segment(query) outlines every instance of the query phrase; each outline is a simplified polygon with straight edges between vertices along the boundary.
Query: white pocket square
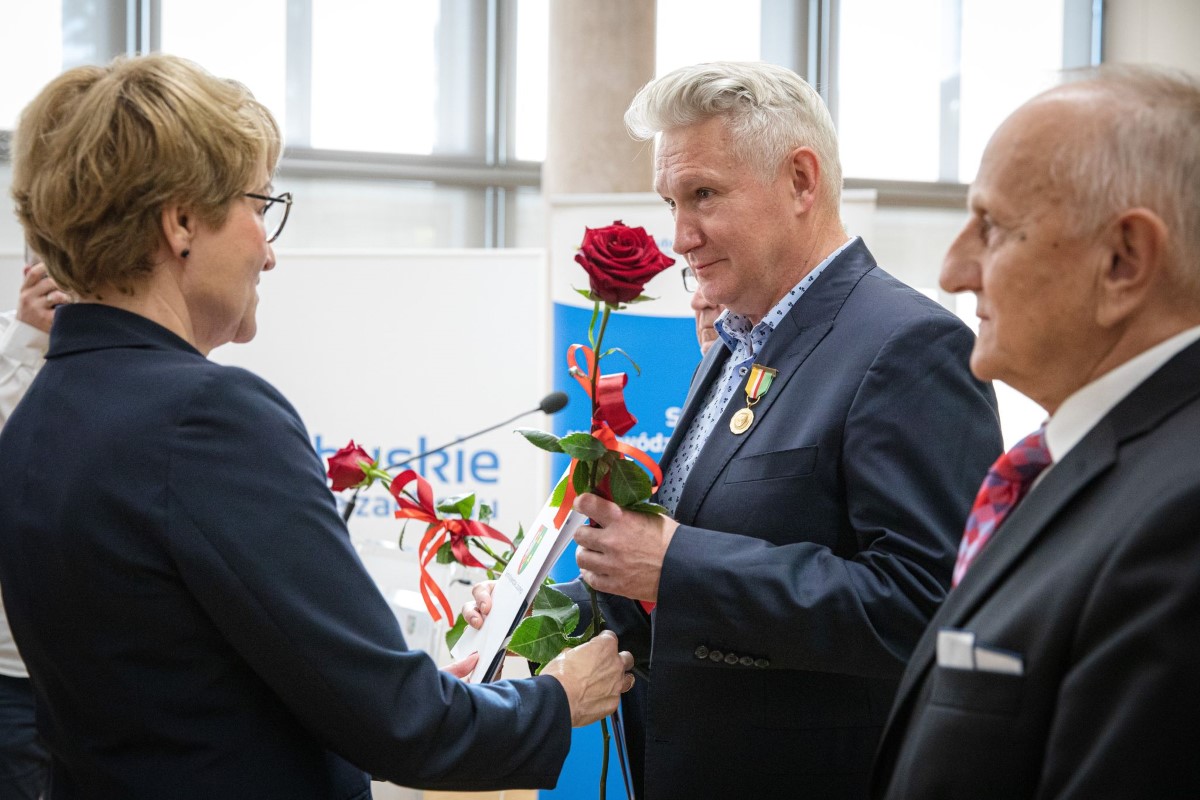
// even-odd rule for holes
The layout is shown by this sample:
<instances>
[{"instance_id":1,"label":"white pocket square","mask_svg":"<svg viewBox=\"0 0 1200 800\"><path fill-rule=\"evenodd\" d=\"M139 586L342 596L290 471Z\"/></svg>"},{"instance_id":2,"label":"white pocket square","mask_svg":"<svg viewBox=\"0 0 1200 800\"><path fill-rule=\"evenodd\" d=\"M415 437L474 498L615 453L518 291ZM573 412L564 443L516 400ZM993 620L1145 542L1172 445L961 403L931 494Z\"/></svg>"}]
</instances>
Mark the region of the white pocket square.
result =
<instances>
[{"instance_id":1,"label":"white pocket square","mask_svg":"<svg viewBox=\"0 0 1200 800\"><path fill-rule=\"evenodd\" d=\"M1020 654L1014 652L977 643L975 633L968 631L945 628L938 631L937 648L937 664L944 668L986 672L1018 676L1023 675L1023 660Z\"/></svg>"}]
</instances>

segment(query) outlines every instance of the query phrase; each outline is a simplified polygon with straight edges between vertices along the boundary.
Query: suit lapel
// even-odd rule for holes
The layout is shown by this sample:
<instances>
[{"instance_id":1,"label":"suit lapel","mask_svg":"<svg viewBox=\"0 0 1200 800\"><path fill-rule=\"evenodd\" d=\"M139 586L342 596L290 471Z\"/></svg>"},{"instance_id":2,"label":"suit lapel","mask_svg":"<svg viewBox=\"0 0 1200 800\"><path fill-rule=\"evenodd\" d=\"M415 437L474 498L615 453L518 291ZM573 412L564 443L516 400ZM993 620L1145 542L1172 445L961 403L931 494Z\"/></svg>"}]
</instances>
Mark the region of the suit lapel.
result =
<instances>
[{"instance_id":1,"label":"suit lapel","mask_svg":"<svg viewBox=\"0 0 1200 800\"><path fill-rule=\"evenodd\" d=\"M1117 443L1109 420L1104 419L1059 463L1055 465L1029 495L1016 506L989 543L977 557L963 581L943 606L942 625L953 627L965 621L1005 578L1016 563L1046 529L1053 518L1082 490L1115 462Z\"/></svg>"},{"instance_id":2,"label":"suit lapel","mask_svg":"<svg viewBox=\"0 0 1200 800\"><path fill-rule=\"evenodd\" d=\"M1121 401L1058 463L1047 473L1043 481L1014 509L973 564L960 585L953 590L925 630L911 658L900 685L893 708L893 720L905 716L935 658L937 631L944 627L961 627L1004 581L1027 550L1046 532L1054 517L1085 488L1115 464L1119 448L1125 442L1158 426L1163 420L1200 395L1200 386L1193 377L1200 371L1200 341L1183 350ZM888 731L894 730L889 720Z\"/></svg>"},{"instance_id":3,"label":"suit lapel","mask_svg":"<svg viewBox=\"0 0 1200 800\"><path fill-rule=\"evenodd\" d=\"M753 408L756 420L765 416L785 393L800 367L832 327L837 315L849 294L866 273L875 267L874 259L860 239L846 249L805 292L776 327L763 349L755 358L755 362L779 370L770 389ZM704 498L734 456L756 434L753 425L746 434L736 435L729 430L729 421L735 413L746 405L745 395L739 390L733 396L703 447L685 485L674 518L686 523L694 519ZM693 418L708 389L693 394L688 408ZM706 375L706 387L719 372L719 366ZM688 430L682 422L677 431Z\"/></svg>"},{"instance_id":4,"label":"suit lapel","mask_svg":"<svg viewBox=\"0 0 1200 800\"><path fill-rule=\"evenodd\" d=\"M729 355L729 349L719 341L711 347L698 368L687 395L680 418L659 462L660 466L665 473L696 415L713 382L719 375Z\"/></svg>"},{"instance_id":5,"label":"suit lapel","mask_svg":"<svg viewBox=\"0 0 1200 800\"><path fill-rule=\"evenodd\" d=\"M1115 443L1110 428L1102 422L1059 463L1052 468L1045 478L1012 512L973 563L962 583L951 592L925 630L914 651L897 693L896 708L912 699L908 696L923 682L926 671L932 664L936 650L937 631L943 628L961 626L1009 573L1022 554L1037 540L1053 517L1082 489L1115 461Z\"/></svg>"}]
</instances>

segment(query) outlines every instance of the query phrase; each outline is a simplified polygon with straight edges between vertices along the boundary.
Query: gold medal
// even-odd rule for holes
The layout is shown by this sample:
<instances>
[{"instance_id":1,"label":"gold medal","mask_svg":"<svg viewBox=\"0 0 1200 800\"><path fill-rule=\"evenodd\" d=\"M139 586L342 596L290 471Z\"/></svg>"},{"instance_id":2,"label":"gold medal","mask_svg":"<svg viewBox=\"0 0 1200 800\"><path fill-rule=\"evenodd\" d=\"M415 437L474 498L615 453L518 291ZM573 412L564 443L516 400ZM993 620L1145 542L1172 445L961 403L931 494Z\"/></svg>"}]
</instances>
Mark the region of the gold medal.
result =
<instances>
[{"instance_id":1,"label":"gold medal","mask_svg":"<svg viewBox=\"0 0 1200 800\"><path fill-rule=\"evenodd\" d=\"M754 420L754 414L751 408L747 407L739 410L731 418L729 426L732 433L736 435L740 435L749 429Z\"/></svg>"},{"instance_id":2,"label":"gold medal","mask_svg":"<svg viewBox=\"0 0 1200 800\"><path fill-rule=\"evenodd\" d=\"M747 431L753 423L755 416L752 408L769 390L774 378L777 374L777 370L754 363L744 389L747 400L747 406L735 412L730 421L730 429L733 434L739 435Z\"/></svg>"}]
</instances>

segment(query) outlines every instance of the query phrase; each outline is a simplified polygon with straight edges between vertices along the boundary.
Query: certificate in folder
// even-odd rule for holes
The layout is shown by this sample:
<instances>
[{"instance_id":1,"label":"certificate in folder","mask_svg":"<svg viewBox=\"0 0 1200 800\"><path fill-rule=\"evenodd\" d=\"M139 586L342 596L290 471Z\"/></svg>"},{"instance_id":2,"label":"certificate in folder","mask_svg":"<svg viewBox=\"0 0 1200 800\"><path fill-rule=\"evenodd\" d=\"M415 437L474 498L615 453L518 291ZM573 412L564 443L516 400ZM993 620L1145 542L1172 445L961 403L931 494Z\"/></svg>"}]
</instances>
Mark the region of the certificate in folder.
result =
<instances>
[{"instance_id":1,"label":"certificate in folder","mask_svg":"<svg viewBox=\"0 0 1200 800\"><path fill-rule=\"evenodd\" d=\"M560 529L553 521L559 509L547 501L509 561L507 567L497 578L492 597L492 608L481 629L467 628L450 652L456 661L476 652L480 655L478 664L467 680L473 684L494 680L502 664L508 639L527 611L549 571L585 518L573 510L567 516Z\"/></svg>"}]
</instances>

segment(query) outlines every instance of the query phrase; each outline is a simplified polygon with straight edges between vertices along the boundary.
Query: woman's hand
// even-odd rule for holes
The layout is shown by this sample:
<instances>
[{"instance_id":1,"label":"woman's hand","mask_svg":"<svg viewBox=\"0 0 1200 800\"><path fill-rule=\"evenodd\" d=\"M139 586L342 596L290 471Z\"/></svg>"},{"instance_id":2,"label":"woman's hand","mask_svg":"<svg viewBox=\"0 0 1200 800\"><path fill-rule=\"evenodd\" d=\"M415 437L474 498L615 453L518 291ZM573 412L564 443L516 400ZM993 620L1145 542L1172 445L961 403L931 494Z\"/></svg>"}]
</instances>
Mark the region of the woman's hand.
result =
<instances>
[{"instance_id":1,"label":"woman's hand","mask_svg":"<svg viewBox=\"0 0 1200 800\"><path fill-rule=\"evenodd\" d=\"M442 670L455 677L460 679L464 679L472 673L479 659L479 655L477 652L471 654L460 660L449 664L443 667Z\"/></svg>"}]
</instances>

